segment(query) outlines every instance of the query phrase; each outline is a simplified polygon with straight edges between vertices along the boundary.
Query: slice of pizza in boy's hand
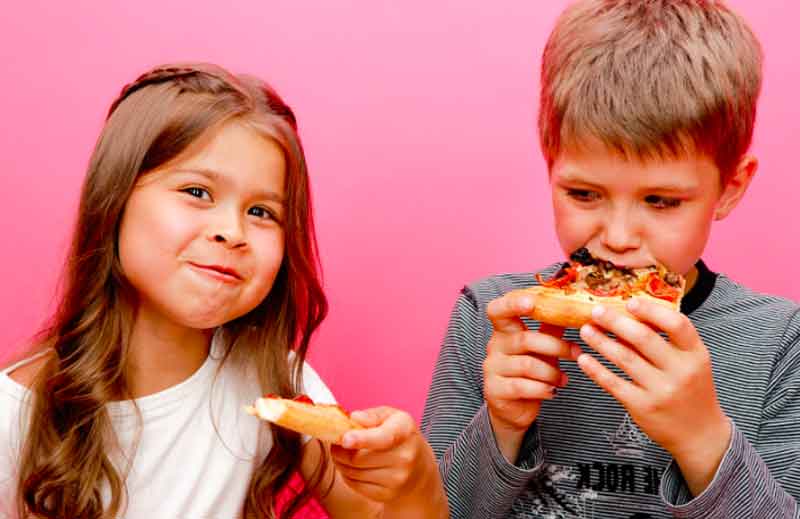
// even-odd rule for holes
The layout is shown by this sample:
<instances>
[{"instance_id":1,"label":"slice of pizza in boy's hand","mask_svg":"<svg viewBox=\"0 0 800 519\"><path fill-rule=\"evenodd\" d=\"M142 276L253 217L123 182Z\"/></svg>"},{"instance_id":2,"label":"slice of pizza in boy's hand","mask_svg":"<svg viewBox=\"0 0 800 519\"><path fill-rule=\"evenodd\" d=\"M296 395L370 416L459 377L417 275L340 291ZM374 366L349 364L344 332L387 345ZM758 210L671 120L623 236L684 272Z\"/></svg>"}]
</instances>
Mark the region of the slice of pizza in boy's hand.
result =
<instances>
[{"instance_id":1,"label":"slice of pizza in boy's hand","mask_svg":"<svg viewBox=\"0 0 800 519\"><path fill-rule=\"evenodd\" d=\"M530 315L533 319L557 326L578 328L591 320L592 309L598 305L609 307L631 316L625 309L626 302L633 297L642 297L679 311L685 288L685 279L681 275L669 271L663 266L659 265L637 268L619 266L592 256L586 248L581 248L571 254L570 259L551 279L545 280L537 273L538 286L512 291L533 297L534 308Z\"/></svg>"},{"instance_id":2,"label":"slice of pizza in boy's hand","mask_svg":"<svg viewBox=\"0 0 800 519\"><path fill-rule=\"evenodd\" d=\"M341 444L342 437L347 431L364 428L353 420L339 405L332 404L316 404L303 394L290 400L273 395L268 395L257 399L253 406L249 406L245 408L247 412L259 418L284 428L334 444Z\"/></svg>"}]
</instances>

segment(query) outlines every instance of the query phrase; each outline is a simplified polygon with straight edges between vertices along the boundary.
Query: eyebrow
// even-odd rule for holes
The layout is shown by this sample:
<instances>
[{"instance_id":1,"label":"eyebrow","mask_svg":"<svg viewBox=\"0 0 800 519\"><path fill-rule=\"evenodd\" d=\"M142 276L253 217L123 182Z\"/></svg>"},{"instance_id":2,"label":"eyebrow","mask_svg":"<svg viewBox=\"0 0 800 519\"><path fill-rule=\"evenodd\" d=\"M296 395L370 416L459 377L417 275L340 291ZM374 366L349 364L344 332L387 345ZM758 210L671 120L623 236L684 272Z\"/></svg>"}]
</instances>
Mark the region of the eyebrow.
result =
<instances>
[{"instance_id":1,"label":"eyebrow","mask_svg":"<svg viewBox=\"0 0 800 519\"><path fill-rule=\"evenodd\" d=\"M700 186L693 184L685 184L674 182L647 186L642 186L641 191L652 191L674 193L682 193L696 191ZM597 184L584 179L578 174L570 172L556 176L557 181L568 183L574 183L584 185L591 188L600 189L604 186Z\"/></svg>"},{"instance_id":2,"label":"eyebrow","mask_svg":"<svg viewBox=\"0 0 800 519\"><path fill-rule=\"evenodd\" d=\"M183 168L173 170L172 173L184 173L197 174L217 183L227 183L229 182L225 177L215 170L204 168ZM284 204L284 198L278 194L272 191L264 189L260 189L255 191L256 198L272 201L280 204Z\"/></svg>"}]
</instances>

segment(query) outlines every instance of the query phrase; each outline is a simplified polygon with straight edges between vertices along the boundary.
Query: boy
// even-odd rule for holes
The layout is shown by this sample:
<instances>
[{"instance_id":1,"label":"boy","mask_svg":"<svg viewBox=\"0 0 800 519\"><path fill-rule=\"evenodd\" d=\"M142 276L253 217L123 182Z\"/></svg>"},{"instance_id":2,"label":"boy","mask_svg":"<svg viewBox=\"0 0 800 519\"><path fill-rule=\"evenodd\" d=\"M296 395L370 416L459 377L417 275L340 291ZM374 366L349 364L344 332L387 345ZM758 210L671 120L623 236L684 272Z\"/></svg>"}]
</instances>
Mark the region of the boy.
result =
<instances>
[{"instance_id":1,"label":"boy","mask_svg":"<svg viewBox=\"0 0 800 519\"><path fill-rule=\"evenodd\" d=\"M536 283L533 273L495 276L467 286L456 303L436 367L423 418L423 428L439 460L453 518L758 518L799 517L796 500L800 493L800 315L797 304L752 292L723 275L711 272L700 259L713 221L727 217L743 196L758 165L748 153L761 81L761 49L747 25L718 0L581 0L561 15L544 51L539 126L542 148L548 164L557 235L565 254L586 246L593 254L621 266L638 267L659 263L687 277L687 291L680 313L633 298L628 305L636 320L602 307L593 313L593 322L578 330L553 329L525 318L533 304L527 297L505 294ZM540 271L548 279L560 265Z\"/></svg>"}]
</instances>

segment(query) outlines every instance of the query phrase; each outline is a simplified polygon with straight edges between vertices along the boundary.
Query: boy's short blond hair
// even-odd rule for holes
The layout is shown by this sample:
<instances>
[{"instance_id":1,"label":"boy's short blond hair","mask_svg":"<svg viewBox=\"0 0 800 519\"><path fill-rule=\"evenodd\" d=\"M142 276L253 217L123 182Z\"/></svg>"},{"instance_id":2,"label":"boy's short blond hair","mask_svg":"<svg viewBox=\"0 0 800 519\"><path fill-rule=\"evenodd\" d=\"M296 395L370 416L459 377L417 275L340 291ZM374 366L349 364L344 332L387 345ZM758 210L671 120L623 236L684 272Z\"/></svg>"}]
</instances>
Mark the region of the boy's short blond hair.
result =
<instances>
[{"instance_id":1,"label":"boy's short blond hair","mask_svg":"<svg viewBox=\"0 0 800 519\"><path fill-rule=\"evenodd\" d=\"M694 152L704 153L714 160L725 181L751 144L757 101L761 87L762 52L759 42L743 19L718 0L582 0L573 4L560 16L543 52L539 125L541 144L549 168L564 149L599 141L626 156L645 160Z\"/></svg>"}]
</instances>

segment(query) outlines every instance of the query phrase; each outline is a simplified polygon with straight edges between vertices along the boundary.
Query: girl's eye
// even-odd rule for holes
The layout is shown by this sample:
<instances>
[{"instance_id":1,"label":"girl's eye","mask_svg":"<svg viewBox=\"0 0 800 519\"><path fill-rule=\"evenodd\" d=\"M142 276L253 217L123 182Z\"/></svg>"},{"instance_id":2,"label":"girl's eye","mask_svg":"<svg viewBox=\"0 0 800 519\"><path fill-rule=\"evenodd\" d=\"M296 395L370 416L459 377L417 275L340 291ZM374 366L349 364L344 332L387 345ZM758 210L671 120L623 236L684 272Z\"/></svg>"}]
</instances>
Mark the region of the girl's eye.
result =
<instances>
[{"instance_id":1,"label":"girl's eye","mask_svg":"<svg viewBox=\"0 0 800 519\"><path fill-rule=\"evenodd\" d=\"M680 199L674 198L665 197L657 195L649 195L645 197L645 202L649 205L657 209L662 209L675 208L680 206L682 202Z\"/></svg>"},{"instance_id":2,"label":"girl's eye","mask_svg":"<svg viewBox=\"0 0 800 519\"><path fill-rule=\"evenodd\" d=\"M265 208L260 206L256 206L248 209L248 214L255 216L261 219L275 219L275 218L272 212Z\"/></svg>"},{"instance_id":3,"label":"girl's eye","mask_svg":"<svg viewBox=\"0 0 800 519\"><path fill-rule=\"evenodd\" d=\"M210 193L205 189L198 187L191 187L181 190L192 196L197 198L210 200Z\"/></svg>"},{"instance_id":4,"label":"girl's eye","mask_svg":"<svg viewBox=\"0 0 800 519\"><path fill-rule=\"evenodd\" d=\"M567 189L567 195L571 198L580 202L592 202L596 201L600 198L600 194L595 191L583 189Z\"/></svg>"}]
</instances>

